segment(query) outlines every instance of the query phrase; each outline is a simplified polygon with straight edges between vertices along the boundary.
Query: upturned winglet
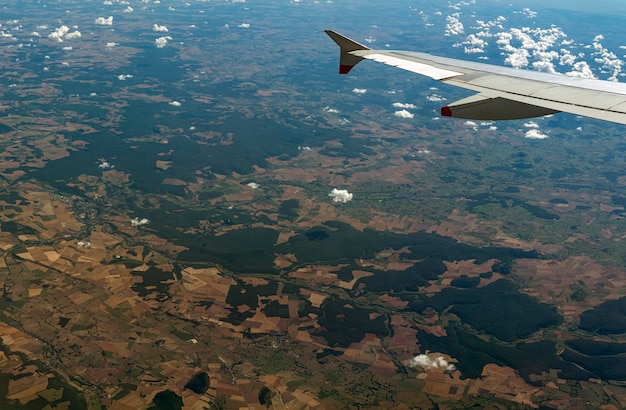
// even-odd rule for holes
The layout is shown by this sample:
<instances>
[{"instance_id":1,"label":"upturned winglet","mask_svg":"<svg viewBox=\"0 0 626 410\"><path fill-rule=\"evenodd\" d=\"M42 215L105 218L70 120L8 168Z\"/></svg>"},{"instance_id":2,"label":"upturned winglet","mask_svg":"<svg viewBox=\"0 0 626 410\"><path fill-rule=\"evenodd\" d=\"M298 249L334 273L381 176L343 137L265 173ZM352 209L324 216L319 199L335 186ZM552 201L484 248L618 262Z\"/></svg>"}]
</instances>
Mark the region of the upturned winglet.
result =
<instances>
[{"instance_id":1,"label":"upturned winglet","mask_svg":"<svg viewBox=\"0 0 626 410\"><path fill-rule=\"evenodd\" d=\"M340 47L340 57L339 74L346 74L359 62L364 58L351 54L351 52L358 50L370 50L369 48L336 32L331 30L325 30L326 34Z\"/></svg>"}]
</instances>

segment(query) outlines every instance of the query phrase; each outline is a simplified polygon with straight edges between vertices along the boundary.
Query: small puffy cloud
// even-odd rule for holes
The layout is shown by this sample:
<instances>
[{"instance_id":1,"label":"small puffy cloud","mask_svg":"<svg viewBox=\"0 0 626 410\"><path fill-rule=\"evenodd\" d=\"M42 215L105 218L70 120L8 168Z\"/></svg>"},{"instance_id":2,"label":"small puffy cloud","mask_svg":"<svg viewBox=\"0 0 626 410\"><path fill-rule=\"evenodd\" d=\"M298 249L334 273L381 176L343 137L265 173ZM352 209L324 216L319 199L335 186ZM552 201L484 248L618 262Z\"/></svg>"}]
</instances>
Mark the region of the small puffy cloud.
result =
<instances>
[{"instance_id":1,"label":"small puffy cloud","mask_svg":"<svg viewBox=\"0 0 626 410\"><path fill-rule=\"evenodd\" d=\"M538 14L538 13L534 11L529 8L524 8L521 12L529 18L535 18Z\"/></svg>"},{"instance_id":2,"label":"small puffy cloud","mask_svg":"<svg viewBox=\"0 0 626 410\"><path fill-rule=\"evenodd\" d=\"M414 114L406 110L399 110L394 113L394 116L407 119L410 119L414 117Z\"/></svg>"},{"instance_id":3,"label":"small puffy cloud","mask_svg":"<svg viewBox=\"0 0 626 410\"><path fill-rule=\"evenodd\" d=\"M78 241L77 244L78 247L89 249L92 245L91 242L87 241Z\"/></svg>"},{"instance_id":4,"label":"small puffy cloud","mask_svg":"<svg viewBox=\"0 0 626 410\"><path fill-rule=\"evenodd\" d=\"M127 8L122 11L125 13L130 13L134 11L134 9L130 6L127 7Z\"/></svg>"},{"instance_id":5,"label":"small puffy cloud","mask_svg":"<svg viewBox=\"0 0 626 410\"><path fill-rule=\"evenodd\" d=\"M443 97L438 95L439 94L433 94L426 97L428 101L435 102L439 102L444 101L447 99ZM411 107L414 108L415 108L415 106Z\"/></svg>"},{"instance_id":6,"label":"small puffy cloud","mask_svg":"<svg viewBox=\"0 0 626 410\"><path fill-rule=\"evenodd\" d=\"M48 35L49 38L54 39L60 42L62 42L64 37L69 31L70 30L68 26L62 25L56 29Z\"/></svg>"},{"instance_id":7,"label":"small puffy cloud","mask_svg":"<svg viewBox=\"0 0 626 410\"><path fill-rule=\"evenodd\" d=\"M573 64L573 70L565 74L566 76L592 79L596 78L588 64L589 63L582 61L584 62L578 62Z\"/></svg>"},{"instance_id":8,"label":"small puffy cloud","mask_svg":"<svg viewBox=\"0 0 626 410\"><path fill-rule=\"evenodd\" d=\"M396 108L410 109L414 109L417 108L414 104L408 103L403 103L395 102L397 103L393 103L393 107Z\"/></svg>"},{"instance_id":9,"label":"small puffy cloud","mask_svg":"<svg viewBox=\"0 0 626 410\"><path fill-rule=\"evenodd\" d=\"M525 137L531 139L545 139L549 136L541 132L537 129L531 129L526 132Z\"/></svg>"},{"instance_id":10,"label":"small puffy cloud","mask_svg":"<svg viewBox=\"0 0 626 410\"><path fill-rule=\"evenodd\" d=\"M149 219L145 218L142 218L136 217L132 219L131 220L131 226L136 227L137 227L148 224L150 222Z\"/></svg>"},{"instance_id":11,"label":"small puffy cloud","mask_svg":"<svg viewBox=\"0 0 626 410\"><path fill-rule=\"evenodd\" d=\"M120 74L117 76L118 80L119 80L123 81L129 79L129 78L133 78L133 75L129 74Z\"/></svg>"},{"instance_id":12,"label":"small puffy cloud","mask_svg":"<svg viewBox=\"0 0 626 410\"><path fill-rule=\"evenodd\" d=\"M445 34L446 36L457 35L464 33L464 26L459 20L459 13L454 14L446 17L447 25L446 23Z\"/></svg>"},{"instance_id":13,"label":"small puffy cloud","mask_svg":"<svg viewBox=\"0 0 626 410\"><path fill-rule=\"evenodd\" d=\"M596 51L592 54L595 58L594 59L595 63L601 64L601 71L604 73L610 73L611 75L607 80L614 81L618 81L617 78L622 75L622 67L625 63L612 52L605 48L605 47L599 42L605 38L601 35L597 35L594 39L593 48Z\"/></svg>"},{"instance_id":14,"label":"small puffy cloud","mask_svg":"<svg viewBox=\"0 0 626 410\"><path fill-rule=\"evenodd\" d=\"M574 64L577 57L568 50L566 49L561 49L561 54L559 57L559 64L562 65L566 65L571 66Z\"/></svg>"},{"instance_id":15,"label":"small puffy cloud","mask_svg":"<svg viewBox=\"0 0 626 410\"><path fill-rule=\"evenodd\" d=\"M470 34L467 38L462 44L465 45L464 50L465 54L480 53L485 53L485 47L489 44L483 39L474 34Z\"/></svg>"},{"instance_id":16,"label":"small puffy cloud","mask_svg":"<svg viewBox=\"0 0 626 410\"><path fill-rule=\"evenodd\" d=\"M168 29L165 25L159 25L155 23L154 25L153 23L153 31L158 32L166 32L170 31Z\"/></svg>"},{"instance_id":17,"label":"small puffy cloud","mask_svg":"<svg viewBox=\"0 0 626 410\"><path fill-rule=\"evenodd\" d=\"M534 121L529 121L524 124L524 127L534 129L538 129L539 127L539 125Z\"/></svg>"},{"instance_id":18,"label":"small puffy cloud","mask_svg":"<svg viewBox=\"0 0 626 410\"><path fill-rule=\"evenodd\" d=\"M464 124L466 126L469 128L471 128L475 131L479 130L478 129L478 124L476 122L467 120L469 121L465 121Z\"/></svg>"},{"instance_id":19,"label":"small puffy cloud","mask_svg":"<svg viewBox=\"0 0 626 410\"><path fill-rule=\"evenodd\" d=\"M347 190L342 190L335 188L327 195L332 198L334 202L341 203L346 203L352 200L353 198L353 194L348 192Z\"/></svg>"},{"instance_id":20,"label":"small puffy cloud","mask_svg":"<svg viewBox=\"0 0 626 410\"><path fill-rule=\"evenodd\" d=\"M73 39L82 37L82 34L77 30L74 31L69 33L65 35L64 39Z\"/></svg>"},{"instance_id":21,"label":"small puffy cloud","mask_svg":"<svg viewBox=\"0 0 626 410\"><path fill-rule=\"evenodd\" d=\"M170 104L168 105L176 106L174 107L179 107L183 104L181 102L177 101L172 101L168 103Z\"/></svg>"},{"instance_id":22,"label":"small puffy cloud","mask_svg":"<svg viewBox=\"0 0 626 410\"><path fill-rule=\"evenodd\" d=\"M367 91L367 89L363 89L355 88L352 91L353 93L358 94L365 94Z\"/></svg>"},{"instance_id":23,"label":"small puffy cloud","mask_svg":"<svg viewBox=\"0 0 626 410\"><path fill-rule=\"evenodd\" d=\"M98 169L99 168L103 170L114 168L114 166L109 163L110 162L104 161L98 165Z\"/></svg>"},{"instance_id":24,"label":"small puffy cloud","mask_svg":"<svg viewBox=\"0 0 626 410\"><path fill-rule=\"evenodd\" d=\"M70 32L70 28L64 25L63 26L57 27L52 33L48 34L48 37L61 43L64 40L70 40L74 38L78 38L83 35L77 30ZM73 27L76 28L76 26Z\"/></svg>"},{"instance_id":25,"label":"small puffy cloud","mask_svg":"<svg viewBox=\"0 0 626 410\"><path fill-rule=\"evenodd\" d=\"M457 368L452 364L445 360L443 356L439 356L433 359L423 353L414 357L409 361L407 365L412 368L416 367L420 367L427 371L438 369L449 371L453 371Z\"/></svg>"},{"instance_id":26,"label":"small puffy cloud","mask_svg":"<svg viewBox=\"0 0 626 410\"><path fill-rule=\"evenodd\" d=\"M241 28L250 28L250 24L248 23L241 23L243 24L239 24L238 27Z\"/></svg>"},{"instance_id":27,"label":"small puffy cloud","mask_svg":"<svg viewBox=\"0 0 626 410\"><path fill-rule=\"evenodd\" d=\"M100 17L96 18L94 22L99 25L109 25L109 26L113 24L113 16L109 16L108 18Z\"/></svg>"},{"instance_id":28,"label":"small puffy cloud","mask_svg":"<svg viewBox=\"0 0 626 410\"><path fill-rule=\"evenodd\" d=\"M511 66L515 68L522 68L527 67L529 63L528 58L530 57L530 53L525 49L515 49L505 58L504 63Z\"/></svg>"},{"instance_id":29,"label":"small puffy cloud","mask_svg":"<svg viewBox=\"0 0 626 410\"><path fill-rule=\"evenodd\" d=\"M69 46L65 46L67 47L63 47L62 50L67 51L72 51L73 49L73 47Z\"/></svg>"},{"instance_id":30,"label":"small puffy cloud","mask_svg":"<svg viewBox=\"0 0 626 410\"><path fill-rule=\"evenodd\" d=\"M111 49L119 45L119 43L113 42L107 42L106 44L106 48L109 49Z\"/></svg>"},{"instance_id":31,"label":"small puffy cloud","mask_svg":"<svg viewBox=\"0 0 626 410\"><path fill-rule=\"evenodd\" d=\"M259 184L254 182L251 182L246 185L251 189L255 190L259 188L260 186Z\"/></svg>"},{"instance_id":32,"label":"small puffy cloud","mask_svg":"<svg viewBox=\"0 0 626 410\"><path fill-rule=\"evenodd\" d=\"M172 40L172 37L170 36L164 36L156 39L155 42L156 47L161 48L165 47L167 45L168 41L168 40Z\"/></svg>"},{"instance_id":33,"label":"small puffy cloud","mask_svg":"<svg viewBox=\"0 0 626 410\"><path fill-rule=\"evenodd\" d=\"M323 108L323 111L329 113L339 113L339 110L329 107L331 106L327 106Z\"/></svg>"}]
</instances>

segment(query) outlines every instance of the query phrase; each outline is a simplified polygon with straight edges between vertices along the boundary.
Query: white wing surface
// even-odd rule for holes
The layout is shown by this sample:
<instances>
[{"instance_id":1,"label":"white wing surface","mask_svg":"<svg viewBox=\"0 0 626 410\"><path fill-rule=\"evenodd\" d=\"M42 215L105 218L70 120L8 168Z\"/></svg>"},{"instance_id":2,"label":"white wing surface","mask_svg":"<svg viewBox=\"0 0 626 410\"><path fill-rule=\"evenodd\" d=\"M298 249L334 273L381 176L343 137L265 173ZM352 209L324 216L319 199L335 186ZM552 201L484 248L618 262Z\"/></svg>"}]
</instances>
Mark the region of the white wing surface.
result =
<instances>
[{"instance_id":1,"label":"white wing surface","mask_svg":"<svg viewBox=\"0 0 626 410\"><path fill-rule=\"evenodd\" d=\"M528 118L563 112L619 123L626 124L626 83L579 78L492 65L430 55L425 53L406 51L373 50L333 31L326 30L327 34L341 47L339 74L346 74L360 61L364 59L372 60L426 76L444 83L468 89L479 93L440 108L442 116L481 120L500 120Z\"/></svg>"}]
</instances>

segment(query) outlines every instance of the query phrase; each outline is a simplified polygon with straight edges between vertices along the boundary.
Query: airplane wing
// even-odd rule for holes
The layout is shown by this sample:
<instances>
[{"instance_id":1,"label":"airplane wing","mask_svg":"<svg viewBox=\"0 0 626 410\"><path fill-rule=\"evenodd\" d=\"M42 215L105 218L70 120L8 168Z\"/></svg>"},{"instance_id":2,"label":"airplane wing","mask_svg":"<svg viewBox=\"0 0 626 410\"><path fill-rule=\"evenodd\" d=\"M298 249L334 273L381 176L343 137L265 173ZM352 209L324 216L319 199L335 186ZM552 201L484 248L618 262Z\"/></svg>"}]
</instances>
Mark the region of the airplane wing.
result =
<instances>
[{"instance_id":1,"label":"airplane wing","mask_svg":"<svg viewBox=\"0 0 626 410\"><path fill-rule=\"evenodd\" d=\"M570 77L563 75L523 70L436 56L424 53L408 51L374 50L331 30L324 31L340 46L340 59L339 74L346 74L359 62L364 59L372 60L426 76L443 83L468 89L478 93L441 108L441 116L480 120L500 120L529 118L564 112L618 123L626 124L626 83Z\"/></svg>"}]
</instances>

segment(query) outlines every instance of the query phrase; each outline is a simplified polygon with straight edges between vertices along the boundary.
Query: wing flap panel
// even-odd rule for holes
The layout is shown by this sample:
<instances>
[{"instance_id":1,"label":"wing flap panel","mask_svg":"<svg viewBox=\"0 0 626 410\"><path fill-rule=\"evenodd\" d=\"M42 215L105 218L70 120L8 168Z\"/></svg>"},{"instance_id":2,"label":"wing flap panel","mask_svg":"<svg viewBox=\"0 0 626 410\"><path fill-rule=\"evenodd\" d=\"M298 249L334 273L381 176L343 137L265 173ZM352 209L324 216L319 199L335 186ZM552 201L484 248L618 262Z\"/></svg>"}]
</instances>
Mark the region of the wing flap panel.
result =
<instances>
[{"instance_id":1,"label":"wing flap panel","mask_svg":"<svg viewBox=\"0 0 626 410\"><path fill-rule=\"evenodd\" d=\"M561 102L565 101L576 105L593 108L608 110L622 103L626 102L626 96L607 93L602 91L598 91L576 88L571 88L560 86L554 86L535 92L525 94L531 97L547 100Z\"/></svg>"},{"instance_id":2,"label":"wing flap panel","mask_svg":"<svg viewBox=\"0 0 626 410\"><path fill-rule=\"evenodd\" d=\"M429 77L436 80L440 80L451 77L464 75L463 72L449 70L418 62L385 54L357 51L350 54L364 58L389 65L409 71Z\"/></svg>"},{"instance_id":3,"label":"wing flap panel","mask_svg":"<svg viewBox=\"0 0 626 410\"><path fill-rule=\"evenodd\" d=\"M480 87L506 91L515 94L527 95L544 90L552 85L535 81L518 79L513 77L498 75L483 74L482 76L467 81L467 83Z\"/></svg>"}]
</instances>

